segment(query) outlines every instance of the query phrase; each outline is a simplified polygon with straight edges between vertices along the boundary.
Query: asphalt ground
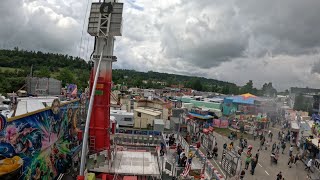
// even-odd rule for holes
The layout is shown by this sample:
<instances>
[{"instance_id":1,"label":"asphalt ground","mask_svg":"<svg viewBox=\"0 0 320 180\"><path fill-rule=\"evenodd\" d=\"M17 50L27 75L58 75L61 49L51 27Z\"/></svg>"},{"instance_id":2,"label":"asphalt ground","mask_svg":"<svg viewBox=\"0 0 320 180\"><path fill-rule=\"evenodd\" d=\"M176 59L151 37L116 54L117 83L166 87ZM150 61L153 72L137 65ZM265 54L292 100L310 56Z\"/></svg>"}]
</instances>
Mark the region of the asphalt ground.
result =
<instances>
[{"instance_id":1,"label":"asphalt ground","mask_svg":"<svg viewBox=\"0 0 320 180\"><path fill-rule=\"evenodd\" d=\"M299 161L294 165L290 168L287 164L289 160L289 149L290 145L287 141L286 148L283 155L281 153L282 149L280 149L280 154L279 159L277 164L271 163L271 147L274 142L278 143L279 141L277 138L278 132L282 130L278 127L272 128L271 126L269 129L274 133L273 137L272 142L269 142L269 146L267 150L264 149L260 150L259 156L258 163L255 169L254 175L250 175L251 163L248 168L250 169L246 170L246 174L244 179L249 180L265 180L276 179L278 173L281 171L284 179L289 180L303 180L307 179L308 174L314 179L320 179L317 173L309 173L305 169L305 164L301 161ZM212 133L216 136L216 141L218 145L218 158L210 160L219 172L226 177L226 173L225 172L220 165L222 154L223 144L225 143L230 144L228 143L233 142L225 136L223 136L215 132ZM260 145L260 141L258 138L254 141L253 138L248 139L248 144L253 146L252 154L255 155ZM245 153L247 149L245 151L241 156L242 162L242 170L244 167L245 157L246 157ZM239 147L239 140L234 140L234 146L237 151ZM293 152L294 156L297 152L297 149L295 146ZM206 152L203 148L199 149L206 155ZM227 179L236 179L235 177L231 178L230 177ZM270 141L268 137L266 137L266 140Z\"/></svg>"}]
</instances>

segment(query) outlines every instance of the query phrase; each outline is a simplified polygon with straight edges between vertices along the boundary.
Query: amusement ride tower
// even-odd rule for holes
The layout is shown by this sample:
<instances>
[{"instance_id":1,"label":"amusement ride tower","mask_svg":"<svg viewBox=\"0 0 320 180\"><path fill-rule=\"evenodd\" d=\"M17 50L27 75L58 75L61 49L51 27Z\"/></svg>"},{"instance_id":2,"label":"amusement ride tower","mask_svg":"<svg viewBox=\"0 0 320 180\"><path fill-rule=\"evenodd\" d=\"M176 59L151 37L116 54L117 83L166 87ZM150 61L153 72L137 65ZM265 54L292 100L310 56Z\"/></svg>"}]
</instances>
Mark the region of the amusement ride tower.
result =
<instances>
[{"instance_id":1,"label":"amusement ride tower","mask_svg":"<svg viewBox=\"0 0 320 180\"><path fill-rule=\"evenodd\" d=\"M94 66L91 73L90 82L90 92L91 94L84 134L81 160L80 173L77 179L84 179L84 174L86 163L86 159L88 155L88 147L90 153L98 153L102 151L106 151L106 161L111 161L111 155L110 136L111 132L110 123L110 98L112 78L112 64L117 58L113 54L115 36L121 36L122 19L123 3L119 3L114 0L106 0L103 2L92 3L90 12L88 28L88 33L95 38L94 51L92 55L92 59L94 63Z\"/></svg>"}]
</instances>

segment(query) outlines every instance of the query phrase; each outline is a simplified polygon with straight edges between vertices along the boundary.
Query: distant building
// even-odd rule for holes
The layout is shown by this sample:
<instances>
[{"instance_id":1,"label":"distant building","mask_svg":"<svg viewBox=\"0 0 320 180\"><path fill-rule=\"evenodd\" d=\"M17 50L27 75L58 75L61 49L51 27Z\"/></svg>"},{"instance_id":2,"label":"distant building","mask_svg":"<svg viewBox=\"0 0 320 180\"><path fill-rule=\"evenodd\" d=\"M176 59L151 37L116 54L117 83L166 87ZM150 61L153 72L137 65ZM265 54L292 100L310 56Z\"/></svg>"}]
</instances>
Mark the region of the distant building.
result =
<instances>
[{"instance_id":1,"label":"distant building","mask_svg":"<svg viewBox=\"0 0 320 180\"><path fill-rule=\"evenodd\" d=\"M154 101L146 100L138 100L134 102L134 127L137 128L147 128L152 127L154 123L154 119L160 119L167 120L169 116L169 110L166 106L166 103L163 102L159 100L152 100Z\"/></svg>"},{"instance_id":2,"label":"distant building","mask_svg":"<svg viewBox=\"0 0 320 180\"><path fill-rule=\"evenodd\" d=\"M162 85L160 86L165 86L166 84L166 82L159 81L155 83Z\"/></svg>"},{"instance_id":3,"label":"distant building","mask_svg":"<svg viewBox=\"0 0 320 180\"><path fill-rule=\"evenodd\" d=\"M58 80L53 78L46 78L32 77L28 77L26 80L26 86L28 94L35 95L40 95L44 96L51 95L60 95L62 86L61 85L61 81Z\"/></svg>"},{"instance_id":4,"label":"distant building","mask_svg":"<svg viewBox=\"0 0 320 180\"><path fill-rule=\"evenodd\" d=\"M308 88L309 87L305 88L291 87L289 91L289 100L288 104L292 109L294 105L295 97L300 94L301 94L305 97L309 99L313 97L311 97L309 96L320 94L320 89Z\"/></svg>"},{"instance_id":5,"label":"distant building","mask_svg":"<svg viewBox=\"0 0 320 180\"><path fill-rule=\"evenodd\" d=\"M305 88L291 87L289 92L291 93L289 94L300 94L298 93L307 94L316 94L320 93L320 89L309 88Z\"/></svg>"},{"instance_id":6,"label":"distant building","mask_svg":"<svg viewBox=\"0 0 320 180\"><path fill-rule=\"evenodd\" d=\"M139 88L129 88L128 92L132 95L138 95L143 91Z\"/></svg>"},{"instance_id":7,"label":"distant building","mask_svg":"<svg viewBox=\"0 0 320 180\"><path fill-rule=\"evenodd\" d=\"M180 84L176 85L171 85L171 88L180 88L178 89L184 88L184 85L183 84Z\"/></svg>"},{"instance_id":8,"label":"distant building","mask_svg":"<svg viewBox=\"0 0 320 180\"><path fill-rule=\"evenodd\" d=\"M134 109L134 120L135 118L134 127L137 128L148 128L153 126L155 118L156 119L160 119L162 115L162 112L154 109L142 108L137 108L139 109Z\"/></svg>"},{"instance_id":9,"label":"distant building","mask_svg":"<svg viewBox=\"0 0 320 180\"><path fill-rule=\"evenodd\" d=\"M313 98L313 113L317 113L317 115L320 111L320 95L314 95Z\"/></svg>"},{"instance_id":10,"label":"distant building","mask_svg":"<svg viewBox=\"0 0 320 180\"><path fill-rule=\"evenodd\" d=\"M148 98L152 98L149 100L152 100L155 95L155 90L153 89L144 89L143 92L143 97Z\"/></svg>"}]
</instances>

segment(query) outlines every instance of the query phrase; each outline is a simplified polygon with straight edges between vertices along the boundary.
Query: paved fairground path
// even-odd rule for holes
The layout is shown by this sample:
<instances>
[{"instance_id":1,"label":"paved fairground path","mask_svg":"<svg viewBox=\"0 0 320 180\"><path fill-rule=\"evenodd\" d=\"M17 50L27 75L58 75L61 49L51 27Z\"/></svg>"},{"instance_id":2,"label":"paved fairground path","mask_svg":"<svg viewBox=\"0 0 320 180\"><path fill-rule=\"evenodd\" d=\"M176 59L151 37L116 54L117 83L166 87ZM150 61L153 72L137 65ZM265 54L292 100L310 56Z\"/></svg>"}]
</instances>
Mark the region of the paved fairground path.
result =
<instances>
[{"instance_id":1,"label":"paved fairground path","mask_svg":"<svg viewBox=\"0 0 320 180\"><path fill-rule=\"evenodd\" d=\"M273 138L271 143L269 142L269 146L267 150L260 150L258 162L257 166L256 166L254 175L251 175L250 171L251 169L251 163L248 168L250 169L246 170L245 180L274 180L277 178L277 174L281 171L284 179L287 180L303 180L307 179L308 174L311 174L312 179L316 179L320 180L320 176L316 173L308 173L304 170L306 166L302 161L298 161L296 164L289 168L287 164L289 159L289 149L290 145L288 141L286 144L286 148L283 155L281 153L282 149L280 149L280 156L277 164L271 163L271 148L274 141L279 142L279 140L277 139L280 129L276 127L274 128L270 127L269 129L274 133ZM218 158L210 160L217 170L224 176L227 176L223 170L220 165L221 158L223 146L224 142L228 144L232 141L226 137L219 134L213 131L213 133L216 137L216 141L218 145ZM252 155L255 156L261 142L258 137L254 142L253 138L248 140L248 145L253 145ZM245 156L246 157L245 153L248 149L245 149L241 157L242 161L242 169L244 169ZM239 139L233 141L236 152L239 148ZM294 156L297 152L297 149L295 146L293 152ZM203 148L199 148L205 155L206 153ZM228 177L228 179L239 179L235 177L232 178ZM269 139L267 136L265 139L269 141Z\"/></svg>"}]
</instances>

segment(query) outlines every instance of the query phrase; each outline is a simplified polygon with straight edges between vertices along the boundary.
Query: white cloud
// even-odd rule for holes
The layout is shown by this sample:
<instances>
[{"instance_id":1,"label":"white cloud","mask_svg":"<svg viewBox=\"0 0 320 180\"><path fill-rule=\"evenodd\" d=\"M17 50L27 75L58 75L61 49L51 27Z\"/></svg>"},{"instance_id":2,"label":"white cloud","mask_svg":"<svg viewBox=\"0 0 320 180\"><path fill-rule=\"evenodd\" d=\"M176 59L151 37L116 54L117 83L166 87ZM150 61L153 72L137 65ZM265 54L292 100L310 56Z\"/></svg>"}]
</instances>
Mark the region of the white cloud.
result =
<instances>
[{"instance_id":1,"label":"white cloud","mask_svg":"<svg viewBox=\"0 0 320 180\"><path fill-rule=\"evenodd\" d=\"M123 37L117 37L115 48L115 55L119 57L117 62L113 66L117 68L125 68L145 71L149 70L182 74L203 76L243 84L251 78L258 87L265 82L272 81L277 88L284 89L290 86L299 86L320 87L317 82L319 81L320 18L318 16L320 1L314 0L307 1L295 0L263 0L259 1L253 0L240 1L236 0L203 0L199 1L181 0L122 0L125 4L123 28ZM25 49L47 51L61 53L66 53L87 58L93 47L93 39L86 32L87 27L85 24L81 47L80 42L86 9L87 1L69 0L5 0L0 7L0 23L6 25L0 27L0 46L4 48L19 46Z\"/></svg>"}]
</instances>

